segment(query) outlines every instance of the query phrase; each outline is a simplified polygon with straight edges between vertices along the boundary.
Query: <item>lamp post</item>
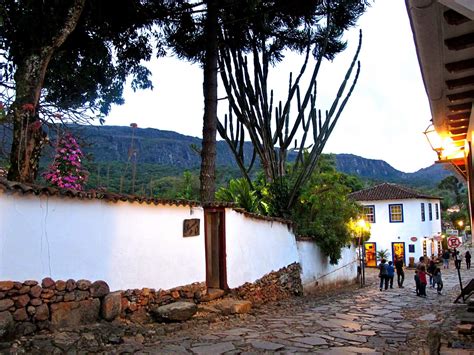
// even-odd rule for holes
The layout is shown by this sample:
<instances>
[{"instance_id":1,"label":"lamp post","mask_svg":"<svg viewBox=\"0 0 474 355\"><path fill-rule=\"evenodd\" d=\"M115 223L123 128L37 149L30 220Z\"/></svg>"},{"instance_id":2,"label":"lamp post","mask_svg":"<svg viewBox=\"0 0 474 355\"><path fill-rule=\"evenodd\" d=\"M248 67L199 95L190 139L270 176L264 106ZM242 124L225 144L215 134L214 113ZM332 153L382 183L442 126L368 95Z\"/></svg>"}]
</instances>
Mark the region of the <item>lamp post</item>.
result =
<instances>
[{"instance_id":1,"label":"lamp post","mask_svg":"<svg viewBox=\"0 0 474 355\"><path fill-rule=\"evenodd\" d=\"M357 224L359 228L359 238L358 242L359 246L359 266L361 271L360 286L360 287L364 287L365 285L365 247L362 246L362 234L366 227L366 223L364 219L362 218L358 220Z\"/></svg>"}]
</instances>

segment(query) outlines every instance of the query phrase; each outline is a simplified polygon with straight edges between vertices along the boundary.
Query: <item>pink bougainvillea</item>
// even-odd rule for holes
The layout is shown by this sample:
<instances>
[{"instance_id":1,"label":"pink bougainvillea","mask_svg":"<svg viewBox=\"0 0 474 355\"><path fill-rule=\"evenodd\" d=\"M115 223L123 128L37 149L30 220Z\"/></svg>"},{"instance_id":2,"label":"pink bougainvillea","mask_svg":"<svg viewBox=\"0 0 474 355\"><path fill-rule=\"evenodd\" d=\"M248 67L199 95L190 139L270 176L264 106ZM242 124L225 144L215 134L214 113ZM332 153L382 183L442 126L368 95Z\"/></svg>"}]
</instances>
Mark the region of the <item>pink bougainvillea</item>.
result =
<instances>
[{"instance_id":1,"label":"pink bougainvillea","mask_svg":"<svg viewBox=\"0 0 474 355\"><path fill-rule=\"evenodd\" d=\"M81 161L83 157L83 154L76 140L72 135L68 133L61 138L56 149L56 154L53 162L43 176L49 183L60 188L68 189L83 190L84 185L87 180L88 175L87 171L83 169Z\"/></svg>"}]
</instances>

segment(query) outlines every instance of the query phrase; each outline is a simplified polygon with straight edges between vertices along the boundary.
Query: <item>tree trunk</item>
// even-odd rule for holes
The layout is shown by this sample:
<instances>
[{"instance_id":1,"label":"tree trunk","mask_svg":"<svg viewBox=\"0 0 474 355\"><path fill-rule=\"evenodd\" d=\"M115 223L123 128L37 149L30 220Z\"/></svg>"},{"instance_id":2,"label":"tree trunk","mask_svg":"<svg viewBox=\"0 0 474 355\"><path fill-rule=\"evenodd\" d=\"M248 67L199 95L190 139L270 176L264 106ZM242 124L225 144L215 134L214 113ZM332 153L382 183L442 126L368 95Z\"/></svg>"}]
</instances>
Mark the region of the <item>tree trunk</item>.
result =
<instances>
[{"instance_id":1,"label":"tree trunk","mask_svg":"<svg viewBox=\"0 0 474 355\"><path fill-rule=\"evenodd\" d=\"M204 78L203 82L204 104L203 131L203 137L201 155L200 188L201 202L210 202L214 200L215 188L216 152L217 111L217 85L218 63L217 41L218 41L217 33L218 23L217 0L208 0L207 5L206 38L206 53L204 67Z\"/></svg>"},{"instance_id":2,"label":"tree trunk","mask_svg":"<svg viewBox=\"0 0 474 355\"><path fill-rule=\"evenodd\" d=\"M42 147L45 141L45 134L42 130L38 112L38 105L48 65L54 53L64 42L69 35L76 27L85 4L85 0L76 0L70 8L63 24L52 37L50 42L39 48L32 48L30 52L17 61L17 69L14 76L15 82L15 99L9 111L13 124L13 140L10 155L10 168L7 176L9 180L30 183L34 182L37 174Z\"/></svg>"}]
</instances>

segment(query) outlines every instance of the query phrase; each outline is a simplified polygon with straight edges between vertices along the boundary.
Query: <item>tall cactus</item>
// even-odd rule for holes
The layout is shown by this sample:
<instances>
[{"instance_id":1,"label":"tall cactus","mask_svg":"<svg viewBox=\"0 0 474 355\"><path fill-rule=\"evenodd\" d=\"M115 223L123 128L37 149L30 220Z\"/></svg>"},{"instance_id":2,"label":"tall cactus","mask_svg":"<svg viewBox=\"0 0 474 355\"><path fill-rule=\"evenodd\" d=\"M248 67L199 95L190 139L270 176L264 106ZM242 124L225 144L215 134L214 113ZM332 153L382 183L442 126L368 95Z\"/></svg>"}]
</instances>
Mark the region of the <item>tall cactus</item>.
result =
<instances>
[{"instance_id":1,"label":"tall cactus","mask_svg":"<svg viewBox=\"0 0 474 355\"><path fill-rule=\"evenodd\" d=\"M351 95L359 77L360 65L358 58L362 43L362 32L360 32L357 50L329 110L323 116L316 106L317 90L317 78L325 52L326 46L318 53L308 86L302 97L300 89L300 81L307 68L312 45L307 47L304 63L294 81L290 73L288 92L286 100L273 107L273 91L268 92L268 76L269 60L264 43L260 46L255 45L252 52L253 76L251 76L247 58L239 51L235 51L230 48L221 48L220 63L222 81L228 96L230 114L225 116L224 123L218 122L218 130L221 136L229 145L244 177L250 182L250 172L254 166L255 156L259 157L267 182L278 182L286 173L286 159L293 141L298 152L294 168L289 171L291 184L287 204L287 209L291 208L297 198L300 188L306 183L314 169L325 145ZM247 133L250 138L254 151L250 163L245 161L243 145ZM296 102L296 116L291 120L291 106ZM346 88L357 62L357 68L350 87ZM313 144L307 149L308 133L312 133ZM300 143L296 141L295 136L301 129L303 134ZM304 151L308 152L307 157L302 156Z\"/></svg>"}]
</instances>

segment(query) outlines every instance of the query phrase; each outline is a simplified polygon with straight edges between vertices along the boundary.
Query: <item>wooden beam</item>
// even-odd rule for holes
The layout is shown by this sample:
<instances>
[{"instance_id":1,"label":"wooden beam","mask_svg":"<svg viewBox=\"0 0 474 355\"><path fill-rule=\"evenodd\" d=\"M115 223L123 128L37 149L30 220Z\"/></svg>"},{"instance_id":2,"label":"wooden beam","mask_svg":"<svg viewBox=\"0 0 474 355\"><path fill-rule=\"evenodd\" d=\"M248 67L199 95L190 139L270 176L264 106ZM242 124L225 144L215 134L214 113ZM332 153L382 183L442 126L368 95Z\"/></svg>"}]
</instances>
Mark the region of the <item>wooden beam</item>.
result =
<instances>
[{"instance_id":1,"label":"wooden beam","mask_svg":"<svg viewBox=\"0 0 474 355\"><path fill-rule=\"evenodd\" d=\"M450 9L450 10L445 11L443 15L446 22L450 25L459 25L470 21L470 19L459 13L455 11Z\"/></svg>"},{"instance_id":2,"label":"wooden beam","mask_svg":"<svg viewBox=\"0 0 474 355\"><path fill-rule=\"evenodd\" d=\"M470 75L472 76L468 76L456 79L448 80L446 82L448 89L453 89L474 84L474 75Z\"/></svg>"},{"instance_id":3,"label":"wooden beam","mask_svg":"<svg viewBox=\"0 0 474 355\"><path fill-rule=\"evenodd\" d=\"M466 134L461 134L457 135L453 135L450 137L454 140L452 141L460 141L466 139Z\"/></svg>"},{"instance_id":4,"label":"wooden beam","mask_svg":"<svg viewBox=\"0 0 474 355\"><path fill-rule=\"evenodd\" d=\"M461 61L453 62L445 64L445 68L451 73L455 73L464 71L472 69L474 69L474 57L470 59L463 60Z\"/></svg>"},{"instance_id":5,"label":"wooden beam","mask_svg":"<svg viewBox=\"0 0 474 355\"><path fill-rule=\"evenodd\" d=\"M451 94L447 95L448 100L451 102L459 101L467 99L474 99L474 90L468 90L470 91L461 92L463 93Z\"/></svg>"},{"instance_id":6,"label":"wooden beam","mask_svg":"<svg viewBox=\"0 0 474 355\"><path fill-rule=\"evenodd\" d=\"M472 107L472 103L468 103L470 102L466 103L454 105L451 105L447 106L450 112L455 113L459 113L465 111L470 111Z\"/></svg>"},{"instance_id":7,"label":"wooden beam","mask_svg":"<svg viewBox=\"0 0 474 355\"><path fill-rule=\"evenodd\" d=\"M469 123L469 120L467 119L465 120L449 121L448 124L450 128L455 128L468 127Z\"/></svg>"},{"instance_id":8,"label":"wooden beam","mask_svg":"<svg viewBox=\"0 0 474 355\"><path fill-rule=\"evenodd\" d=\"M449 38L444 41L449 50L454 50L456 51L461 50L472 47L474 46L474 33L468 33L463 35L456 37Z\"/></svg>"},{"instance_id":9,"label":"wooden beam","mask_svg":"<svg viewBox=\"0 0 474 355\"><path fill-rule=\"evenodd\" d=\"M452 128L449 130L452 135L466 135L468 127L466 126L458 128Z\"/></svg>"},{"instance_id":10,"label":"wooden beam","mask_svg":"<svg viewBox=\"0 0 474 355\"><path fill-rule=\"evenodd\" d=\"M456 120L469 119L470 115L470 111L466 111L468 112L464 112L450 115L447 116L449 120Z\"/></svg>"}]
</instances>

